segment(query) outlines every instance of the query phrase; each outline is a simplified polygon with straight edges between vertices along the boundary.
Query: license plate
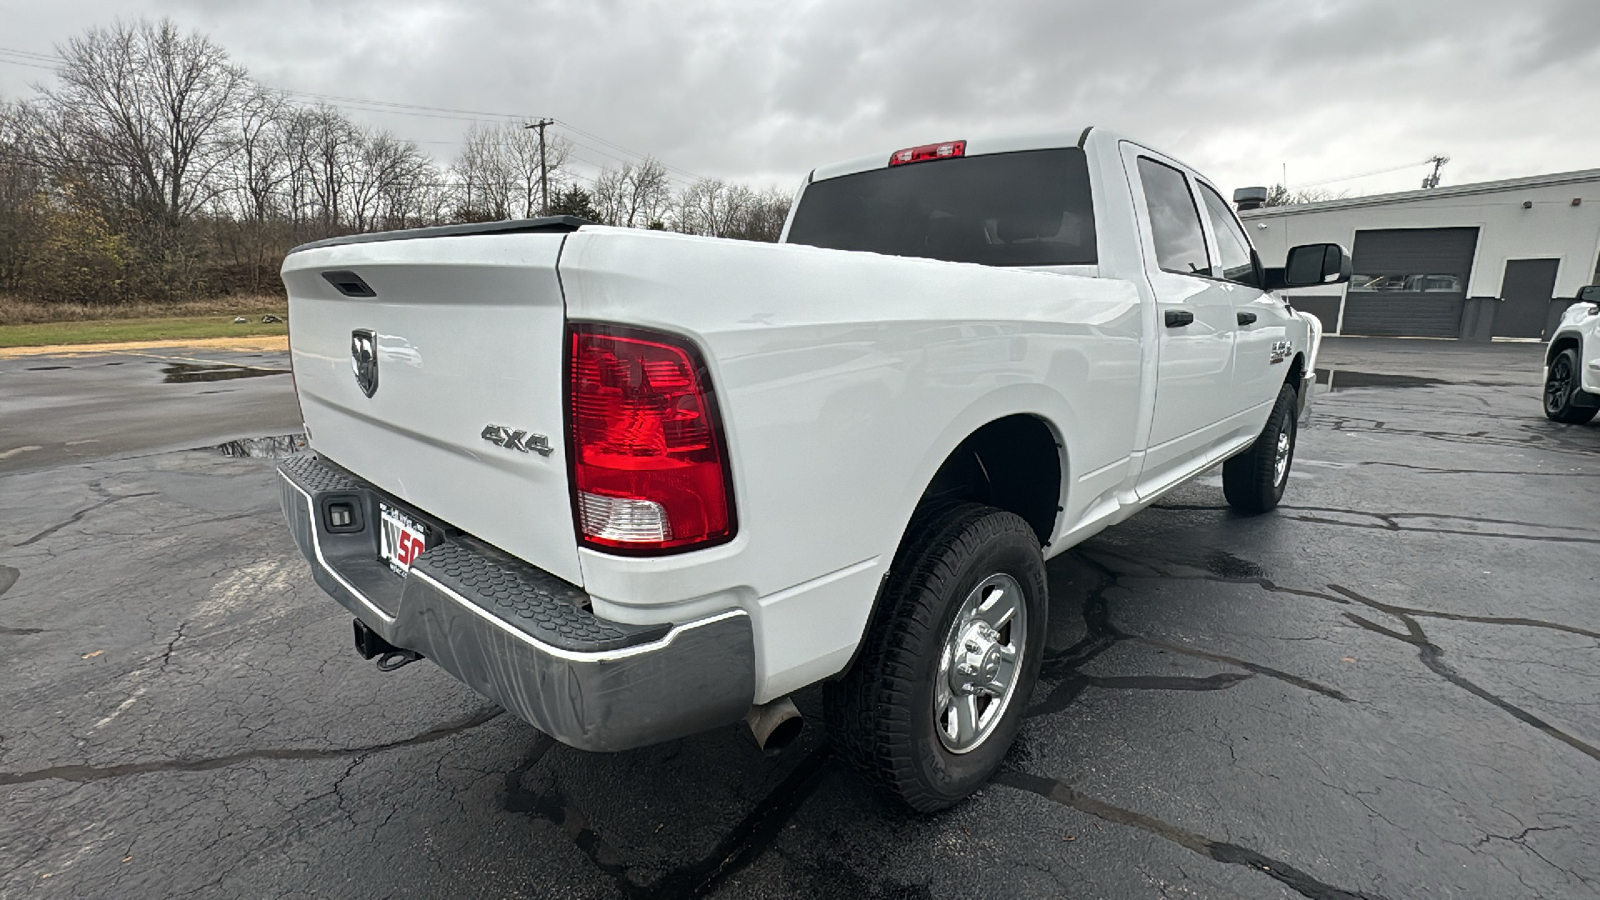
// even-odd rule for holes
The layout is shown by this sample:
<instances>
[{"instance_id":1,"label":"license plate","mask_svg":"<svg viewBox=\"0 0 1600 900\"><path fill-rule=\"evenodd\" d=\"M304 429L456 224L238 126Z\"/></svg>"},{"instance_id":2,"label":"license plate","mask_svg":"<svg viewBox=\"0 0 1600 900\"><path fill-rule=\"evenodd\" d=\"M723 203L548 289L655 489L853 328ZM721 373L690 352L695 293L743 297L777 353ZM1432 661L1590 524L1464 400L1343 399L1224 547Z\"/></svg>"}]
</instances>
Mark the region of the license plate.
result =
<instances>
[{"instance_id":1,"label":"license plate","mask_svg":"<svg viewBox=\"0 0 1600 900\"><path fill-rule=\"evenodd\" d=\"M411 565L426 549L426 531L422 524L404 513L386 504L379 503L381 529L380 542L380 556L397 574L406 575Z\"/></svg>"}]
</instances>

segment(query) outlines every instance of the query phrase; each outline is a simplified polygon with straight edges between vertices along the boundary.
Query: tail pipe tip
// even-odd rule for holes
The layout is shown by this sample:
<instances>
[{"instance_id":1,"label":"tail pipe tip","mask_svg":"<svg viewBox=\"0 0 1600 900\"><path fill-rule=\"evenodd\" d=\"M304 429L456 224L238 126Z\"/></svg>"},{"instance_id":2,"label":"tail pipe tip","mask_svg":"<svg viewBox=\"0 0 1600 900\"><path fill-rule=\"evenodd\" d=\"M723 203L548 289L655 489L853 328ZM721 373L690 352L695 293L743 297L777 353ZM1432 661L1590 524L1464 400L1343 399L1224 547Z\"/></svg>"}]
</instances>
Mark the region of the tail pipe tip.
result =
<instances>
[{"instance_id":1,"label":"tail pipe tip","mask_svg":"<svg viewBox=\"0 0 1600 900\"><path fill-rule=\"evenodd\" d=\"M786 696L765 704L751 706L745 717L757 744L766 756L776 756L794 742L803 731L804 719L790 697Z\"/></svg>"}]
</instances>

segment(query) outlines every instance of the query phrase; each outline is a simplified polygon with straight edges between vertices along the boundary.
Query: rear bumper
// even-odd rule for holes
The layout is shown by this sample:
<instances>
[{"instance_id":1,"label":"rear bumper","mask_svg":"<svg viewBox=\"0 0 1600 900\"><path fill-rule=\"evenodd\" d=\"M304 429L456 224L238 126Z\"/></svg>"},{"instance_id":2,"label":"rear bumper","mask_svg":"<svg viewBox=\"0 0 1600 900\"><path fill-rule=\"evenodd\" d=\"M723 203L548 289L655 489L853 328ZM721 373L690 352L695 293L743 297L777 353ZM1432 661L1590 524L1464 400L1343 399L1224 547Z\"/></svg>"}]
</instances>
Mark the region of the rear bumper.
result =
<instances>
[{"instance_id":1,"label":"rear bumper","mask_svg":"<svg viewBox=\"0 0 1600 900\"><path fill-rule=\"evenodd\" d=\"M395 574L377 557L377 490L309 453L286 460L279 468L281 505L296 543L323 589L391 645L421 653L471 687L563 743L585 750L618 751L677 738L738 721L752 704L755 684L753 634L748 614L737 609L678 625L633 626L595 618L582 590L476 540L430 522L446 536L431 543L404 578ZM355 527L330 531L321 510L330 502L351 503L358 511Z\"/></svg>"}]
</instances>

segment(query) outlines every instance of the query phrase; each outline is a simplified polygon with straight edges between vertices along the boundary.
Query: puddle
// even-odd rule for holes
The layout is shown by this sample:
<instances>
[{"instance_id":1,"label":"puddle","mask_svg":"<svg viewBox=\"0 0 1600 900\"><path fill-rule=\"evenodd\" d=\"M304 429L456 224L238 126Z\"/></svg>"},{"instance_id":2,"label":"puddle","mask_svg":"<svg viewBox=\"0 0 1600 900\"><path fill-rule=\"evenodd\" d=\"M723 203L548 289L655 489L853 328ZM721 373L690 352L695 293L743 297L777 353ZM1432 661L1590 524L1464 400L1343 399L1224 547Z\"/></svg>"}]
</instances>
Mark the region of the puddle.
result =
<instances>
[{"instance_id":1,"label":"puddle","mask_svg":"<svg viewBox=\"0 0 1600 900\"><path fill-rule=\"evenodd\" d=\"M1255 563L1219 549L1213 549L1204 559L1205 568L1213 574L1223 578L1234 578L1241 579L1266 577L1266 572L1262 567Z\"/></svg>"},{"instance_id":2,"label":"puddle","mask_svg":"<svg viewBox=\"0 0 1600 900\"><path fill-rule=\"evenodd\" d=\"M1327 386L1329 392L1359 388L1406 388L1438 386L1448 382L1442 379L1419 376L1361 372L1357 371L1317 368L1315 372L1316 384Z\"/></svg>"},{"instance_id":3,"label":"puddle","mask_svg":"<svg viewBox=\"0 0 1600 900\"><path fill-rule=\"evenodd\" d=\"M163 370L165 384L209 382L267 376L290 373L288 369L281 369L223 364L212 366L183 363L166 365Z\"/></svg>"},{"instance_id":4,"label":"puddle","mask_svg":"<svg viewBox=\"0 0 1600 900\"><path fill-rule=\"evenodd\" d=\"M214 449L224 456L234 458L283 458L306 450L308 446L303 433L236 440L217 445Z\"/></svg>"}]
</instances>

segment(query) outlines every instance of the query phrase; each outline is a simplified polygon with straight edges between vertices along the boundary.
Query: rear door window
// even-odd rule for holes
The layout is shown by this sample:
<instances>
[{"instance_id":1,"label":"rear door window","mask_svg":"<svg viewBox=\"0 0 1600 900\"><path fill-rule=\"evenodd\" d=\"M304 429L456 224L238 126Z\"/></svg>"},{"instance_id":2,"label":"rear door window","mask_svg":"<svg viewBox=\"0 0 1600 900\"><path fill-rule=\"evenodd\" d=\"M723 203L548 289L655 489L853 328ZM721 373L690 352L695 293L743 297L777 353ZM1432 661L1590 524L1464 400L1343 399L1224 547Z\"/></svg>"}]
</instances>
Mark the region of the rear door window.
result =
<instances>
[{"instance_id":1,"label":"rear door window","mask_svg":"<svg viewBox=\"0 0 1600 900\"><path fill-rule=\"evenodd\" d=\"M1145 157L1139 157L1137 163L1159 268L1165 271L1181 274L1209 276L1211 272L1199 212L1189 188L1187 177L1179 170Z\"/></svg>"},{"instance_id":2,"label":"rear door window","mask_svg":"<svg viewBox=\"0 0 1600 900\"><path fill-rule=\"evenodd\" d=\"M1097 260L1094 215L1085 154L1078 147L981 155L887 167L815 182L806 188L790 229L789 243L1006 267L1096 264Z\"/></svg>"},{"instance_id":3,"label":"rear door window","mask_svg":"<svg viewBox=\"0 0 1600 900\"><path fill-rule=\"evenodd\" d=\"M1260 283L1248 236L1228 205L1217 192L1204 183L1196 182L1200 189L1201 196L1212 225L1219 251L1220 277L1242 284L1259 287Z\"/></svg>"}]
</instances>

